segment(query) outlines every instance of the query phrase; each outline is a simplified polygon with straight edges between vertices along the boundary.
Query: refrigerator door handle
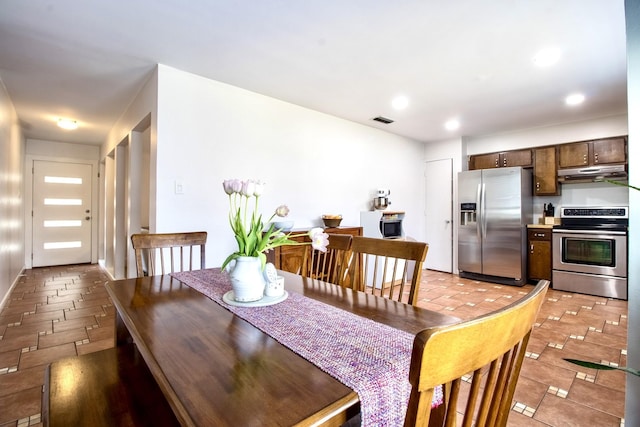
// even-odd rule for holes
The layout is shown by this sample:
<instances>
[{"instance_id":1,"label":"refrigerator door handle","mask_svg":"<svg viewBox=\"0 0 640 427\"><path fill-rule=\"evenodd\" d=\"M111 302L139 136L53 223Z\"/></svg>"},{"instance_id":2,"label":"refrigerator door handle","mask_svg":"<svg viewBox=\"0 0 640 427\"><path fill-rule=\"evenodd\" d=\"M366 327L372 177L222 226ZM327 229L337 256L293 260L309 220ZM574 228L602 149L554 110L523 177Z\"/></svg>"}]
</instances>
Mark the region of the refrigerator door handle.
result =
<instances>
[{"instance_id":1,"label":"refrigerator door handle","mask_svg":"<svg viewBox=\"0 0 640 427\"><path fill-rule=\"evenodd\" d=\"M477 214L476 223L476 234L478 239L481 239L481 226L482 218L481 203L482 187L483 183L479 183L477 184L476 195L476 210Z\"/></svg>"},{"instance_id":2,"label":"refrigerator door handle","mask_svg":"<svg viewBox=\"0 0 640 427\"><path fill-rule=\"evenodd\" d=\"M479 186L481 187L480 194L479 206L480 212L480 220L479 222L481 229L480 235L482 239L486 238L487 227L486 214L486 187L484 182Z\"/></svg>"}]
</instances>

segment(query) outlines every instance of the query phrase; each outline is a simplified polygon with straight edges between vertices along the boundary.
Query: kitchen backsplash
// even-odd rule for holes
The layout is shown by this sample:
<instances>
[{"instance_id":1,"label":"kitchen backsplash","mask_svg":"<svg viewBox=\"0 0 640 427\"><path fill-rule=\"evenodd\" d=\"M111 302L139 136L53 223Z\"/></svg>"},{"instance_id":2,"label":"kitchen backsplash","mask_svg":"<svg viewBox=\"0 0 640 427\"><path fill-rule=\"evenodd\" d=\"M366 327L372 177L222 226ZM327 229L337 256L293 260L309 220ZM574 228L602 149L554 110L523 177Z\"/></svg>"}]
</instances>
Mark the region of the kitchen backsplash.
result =
<instances>
[{"instance_id":1,"label":"kitchen backsplash","mask_svg":"<svg viewBox=\"0 0 640 427\"><path fill-rule=\"evenodd\" d=\"M628 206L628 188L612 184L605 182L562 184L561 196L553 196L533 197L534 222L538 223L540 218L543 216L544 205L551 203L555 206L555 216L559 216L559 208L563 206Z\"/></svg>"}]
</instances>

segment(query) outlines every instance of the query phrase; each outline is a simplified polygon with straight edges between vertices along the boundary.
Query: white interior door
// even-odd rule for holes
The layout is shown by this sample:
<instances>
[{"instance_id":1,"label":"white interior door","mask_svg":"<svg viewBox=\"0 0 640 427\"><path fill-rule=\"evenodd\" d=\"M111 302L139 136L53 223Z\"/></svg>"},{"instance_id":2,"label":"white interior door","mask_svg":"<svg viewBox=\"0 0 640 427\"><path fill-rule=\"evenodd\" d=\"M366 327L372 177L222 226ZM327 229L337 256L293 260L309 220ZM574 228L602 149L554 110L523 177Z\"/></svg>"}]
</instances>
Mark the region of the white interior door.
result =
<instances>
[{"instance_id":1,"label":"white interior door","mask_svg":"<svg viewBox=\"0 0 640 427\"><path fill-rule=\"evenodd\" d=\"M32 214L33 244L32 267L86 263L91 262L92 198L92 164L87 164L33 160L33 191Z\"/></svg>"},{"instance_id":2,"label":"white interior door","mask_svg":"<svg viewBox=\"0 0 640 427\"><path fill-rule=\"evenodd\" d=\"M426 208L425 212L426 224L426 238L429 248L425 263L426 268L451 273L453 262L453 238L452 205L453 176L452 169L452 159L444 159L426 162L425 176L426 182Z\"/></svg>"}]
</instances>

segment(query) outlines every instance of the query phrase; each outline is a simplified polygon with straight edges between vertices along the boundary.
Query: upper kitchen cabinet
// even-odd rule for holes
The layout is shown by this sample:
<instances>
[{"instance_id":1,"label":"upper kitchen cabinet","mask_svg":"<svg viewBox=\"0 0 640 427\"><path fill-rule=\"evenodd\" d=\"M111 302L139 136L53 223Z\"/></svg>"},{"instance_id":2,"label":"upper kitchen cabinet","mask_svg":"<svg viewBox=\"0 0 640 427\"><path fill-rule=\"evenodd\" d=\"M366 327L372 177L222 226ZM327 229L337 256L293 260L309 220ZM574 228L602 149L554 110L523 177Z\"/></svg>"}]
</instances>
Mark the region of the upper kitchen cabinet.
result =
<instances>
[{"instance_id":1,"label":"upper kitchen cabinet","mask_svg":"<svg viewBox=\"0 0 640 427\"><path fill-rule=\"evenodd\" d=\"M558 145L558 162L559 168L568 168L606 164L626 163L627 159L626 141L626 137L616 137L612 138L602 139L564 144Z\"/></svg>"},{"instance_id":2,"label":"upper kitchen cabinet","mask_svg":"<svg viewBox=\"0 0 640 427\"><path fill-rule=\"evenodd\" d=\"M626 138L622 137L617 138L601 139L592 141L593 164L627 163L627 157Z\"/></svg>"},{"instance_id":3,"label":"upper kitchen cabinet","mask_svg":"<svg viewBox=\"0 0 640 427\"><path fill-rule=\"evenodd\" d=\"M475 155L470 156L469 163L469 170L486 169L502 167L510 167L514 166L531 167L533 163L532 153L532 149L524 149L522 150L517 150L494 153Z\"/></svg>"},{"instance_id":4,"label":"upper kitchen cabinet","mask_svg":"<svg viewBox=\"0 0 640 427\"><path fill-rule=\"evenodd\" d=\"M556 149L555 145L548 147L536 148L534 151L534 165L533 169L534 177L534 196L543 196L560 195L560 187L557 174Z\"/></svg>"}]
</instances>

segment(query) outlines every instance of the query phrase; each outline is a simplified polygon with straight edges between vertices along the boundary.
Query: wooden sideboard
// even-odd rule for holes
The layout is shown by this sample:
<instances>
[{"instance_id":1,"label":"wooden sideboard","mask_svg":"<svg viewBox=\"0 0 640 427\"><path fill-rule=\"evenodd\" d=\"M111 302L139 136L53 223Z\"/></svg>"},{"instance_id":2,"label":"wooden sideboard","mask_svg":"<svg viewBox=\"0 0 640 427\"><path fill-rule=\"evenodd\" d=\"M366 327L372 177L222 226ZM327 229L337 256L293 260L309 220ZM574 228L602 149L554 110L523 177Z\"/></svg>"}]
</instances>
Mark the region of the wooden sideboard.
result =
<instances>
[{"instance_id":1,"label":"wooden sideboard","mask_svg":"<svg viewBox=\"0 0 640 427\"><path fill-rule=\"evenodd\" d=\"M305 250L306 246L288 246L284 245L276 248L267 254L267 258L268 262L272 262L276 268L282 270L297 274L300 273ZM324 231L328 234L348 234L354 236L362 236L362 227L348 227L325 228ZM306 229L298 229L292 231L297 234L309 232L310 228ZM292 239L299 241L309 241L306 235Z\"/></svg>"}]
</instances>

